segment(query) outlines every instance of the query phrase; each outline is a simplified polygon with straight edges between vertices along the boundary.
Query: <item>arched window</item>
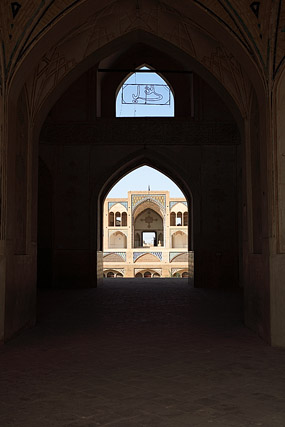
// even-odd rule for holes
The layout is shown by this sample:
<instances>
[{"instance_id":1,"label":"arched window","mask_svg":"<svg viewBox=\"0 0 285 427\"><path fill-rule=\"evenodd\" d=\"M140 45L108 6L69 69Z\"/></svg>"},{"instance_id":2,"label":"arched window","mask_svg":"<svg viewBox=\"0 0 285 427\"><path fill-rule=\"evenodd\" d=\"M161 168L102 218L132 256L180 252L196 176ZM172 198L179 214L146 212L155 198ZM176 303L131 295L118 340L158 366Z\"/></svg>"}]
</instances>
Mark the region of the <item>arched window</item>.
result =
<instances>
[{"instance_id":1,"label":"arched window","mask_svg":"<svg viewBox=\"0 0 285 427\"><path fill-rule=\"evenodd\" d=\"M122 226L127 226L127 214L128 213L124 212L122 214Z\"/></svg>"},{"instance_id":2,"label":"arched window","mask_svg":"<svg viewBox=\"0 0 285 427\"><path fill-rule=\"evenodd\" d=\"M138 278L142 278L143 277L141 273L139 272L137 273L136 273L135 277Z\"/></svg>"},{"instance_id":3,"label":"arched window","mask_svg":"<svg viewBox=\"0 0 285 427\"><path fill-rule=\"evenodd\" d=\"M176 221L176 226L182 226L182 212L178 212L177 214Z\"/></svg>"},{"instance_id":4,"label":"arched window","mask_svg":"<svg viewBox=\"0 0 285 427\"><path fill-rule=\"evenodd\" d=\"M121 216L120 212L116 212L115 217L115 226L121 226Z\"/></svg>"},{"instance_id":5,"label":"arched window","mask_svg":"<svg viewBox=\"0 0 285 427\"><path fill-rule=\"evenodd\" d=\"M114 226L114 214L115 213L111 212L109 214L109 226Z\"/></svg>"},{"instance_id":6,"label":"arched window","mask_svg":"<svg viewBox=\"0 0 285 427\"><path fill-rule=\"evenodd\" d=\"M114 272L108 272L107 274L107 278L114 278Z\"/></svg>"},{"instance_id":7,"label":"arched window","mask_svg":"<svg viewBox=\"0 0 285 427\"><path fill-rule=\"evenodd\" d=\"M174 117L174 98L172 90L168 84L155 70L151 71L151 68L142 65L123 82L118 91L116 99L116 117Z\"/></svg>"},{"instance_id":8,"label":"arched window","mask_svg":"<svg viewBox=\"0 0 285 427\"><path fill-rule=\"evenodd\" d=\"M147 278L151 278L151 273L148 271L147 270L144 274L144 277Z\"/></svg>"},{"instance_id":9,"label":"arched window","mask_svg":"<svg viewBox=\"0 0 285 427\"><path fill-rule=\"evenodd\" d=\"M184 212L183 217L183 224L184 226L188 226L188 212Z\"/></svg>"},{"instance_id":10,"label":"arched window","mask_svg":"<svg viewBox=\"0 0 285 427\"><path fill-rule=\"evenodd\" d=\"M174 212L173 211L170 215L170 226L175 226L176 224L176 213Z\"/></svg>"}]
</instances>

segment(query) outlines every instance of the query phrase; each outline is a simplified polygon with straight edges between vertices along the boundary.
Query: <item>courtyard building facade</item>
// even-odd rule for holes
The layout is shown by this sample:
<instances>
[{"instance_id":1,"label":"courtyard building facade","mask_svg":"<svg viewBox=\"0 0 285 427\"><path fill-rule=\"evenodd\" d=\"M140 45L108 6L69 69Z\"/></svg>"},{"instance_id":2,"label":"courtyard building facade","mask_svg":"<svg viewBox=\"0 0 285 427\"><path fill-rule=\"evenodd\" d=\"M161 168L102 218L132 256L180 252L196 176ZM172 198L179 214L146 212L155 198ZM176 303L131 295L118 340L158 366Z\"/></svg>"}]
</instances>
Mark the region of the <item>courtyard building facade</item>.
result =
<instances>
[{"instance_id":1,"label":"courtyard building facade","mask_svg":"<svg viewBox=\"0 0 285 427\"><path fill-rule=\"evenodd\" d=\"M193 277L193 252L188 252L189 228L189 218L188 205L185 198L170 198L169 191L128 191L128 198L107 198L104 203L104 231L103 242L104 248L103 259L104 277L146 277Z\"/></svg>"}]
</instances>

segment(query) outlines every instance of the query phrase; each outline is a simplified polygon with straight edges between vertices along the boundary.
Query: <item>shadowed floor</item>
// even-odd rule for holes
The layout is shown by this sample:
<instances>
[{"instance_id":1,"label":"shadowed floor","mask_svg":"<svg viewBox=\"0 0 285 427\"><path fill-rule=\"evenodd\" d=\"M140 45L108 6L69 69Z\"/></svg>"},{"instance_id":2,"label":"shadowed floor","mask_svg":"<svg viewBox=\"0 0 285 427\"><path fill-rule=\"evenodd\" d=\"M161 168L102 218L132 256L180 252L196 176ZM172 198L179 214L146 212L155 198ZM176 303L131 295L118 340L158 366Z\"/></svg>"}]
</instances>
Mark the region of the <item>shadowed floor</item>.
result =
<instances>
[{"instance_id":1,"label":"shadowed floor","mask_svg":"<svg viewBox=\"0 0 285 427\"><path fill-rule=\"evenodd\" d=\"M285 426L285 351L269 347L252 332L245 328L242 322L242 297L240 292L196 289L189 286L186 279L106 279L103 286L97 289L40 291L38 325L0 348L0 425L21 427L82 426L115 426L119 427L142 426L269 426Z\"/></svg>"}]
</instances>

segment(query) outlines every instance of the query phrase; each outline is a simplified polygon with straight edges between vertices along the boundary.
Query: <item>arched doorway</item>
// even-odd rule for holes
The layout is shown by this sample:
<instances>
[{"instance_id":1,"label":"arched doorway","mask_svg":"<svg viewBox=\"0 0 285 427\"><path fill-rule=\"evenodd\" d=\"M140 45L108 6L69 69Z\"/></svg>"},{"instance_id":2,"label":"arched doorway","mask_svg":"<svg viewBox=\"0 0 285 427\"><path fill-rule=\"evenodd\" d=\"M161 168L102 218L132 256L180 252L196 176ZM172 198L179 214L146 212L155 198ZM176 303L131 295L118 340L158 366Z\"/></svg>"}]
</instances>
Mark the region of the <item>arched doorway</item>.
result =
<instances>
[{"instance_id":1,"label":"arched doorway","mask_svg":"<svg viewBox=\"0 0 285 427\"><path fill-rule=\"evenodd\" d=\"M188 203L183 193L175 183L156 169L146 166L142 166L124 174L112 188L105 199L102 211L103 225L103 271L107 268L124 268L124 278L130 278L137 277L137 273L144 271L150 271L153 277L169 278L169 272L172 267L171 263L173 259L171 240L171 236L177 229L170 224L170 216L173 209L183 209L191 218L192 205ZM185 244L176 250L177 254L186 254L180 267L192 272L190 276L193 282L193 260L189 270L189 260L193 258L193 251L188 253L188 235L191 241L191 235L188 225L178 228L183 231L186 238ZM123 210L126 216L126 224L116 225L113 219ZM125 245L120 244L119 236L125 234Z\"/></svg>"}]
</instances>

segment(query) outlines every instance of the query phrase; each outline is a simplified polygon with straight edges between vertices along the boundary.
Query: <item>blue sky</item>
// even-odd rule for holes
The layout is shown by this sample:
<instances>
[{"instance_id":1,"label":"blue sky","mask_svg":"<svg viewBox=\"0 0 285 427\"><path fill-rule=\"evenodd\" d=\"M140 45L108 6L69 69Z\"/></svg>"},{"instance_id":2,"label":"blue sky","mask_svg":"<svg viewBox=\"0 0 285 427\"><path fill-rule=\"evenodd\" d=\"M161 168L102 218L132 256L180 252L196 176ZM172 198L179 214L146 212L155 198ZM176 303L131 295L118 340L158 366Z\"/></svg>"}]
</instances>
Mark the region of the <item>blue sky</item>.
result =
<instances>
[{"instance_id":1,"label":"blue sky","mask_svg":"<svg viewBox=\"0 0 285 427\"><path fill-rule=\"evenodd\" d=\"M126 199L128 191L148 191L148 185L151 191L161 191L166 190L170 191L170 197L184 197L184 195L176 184L162 173L148 166L142 166L131 172L120 180L111 190L107 196L108 198L125 197Z\"/></svg>"}]
</instances>

